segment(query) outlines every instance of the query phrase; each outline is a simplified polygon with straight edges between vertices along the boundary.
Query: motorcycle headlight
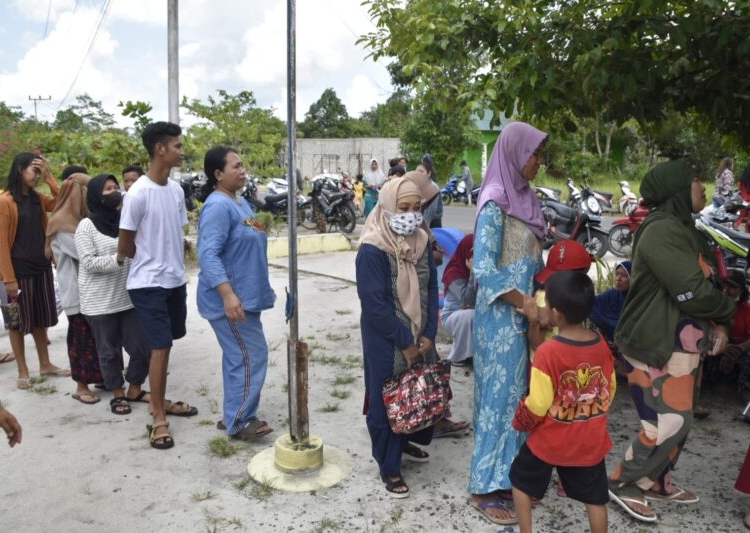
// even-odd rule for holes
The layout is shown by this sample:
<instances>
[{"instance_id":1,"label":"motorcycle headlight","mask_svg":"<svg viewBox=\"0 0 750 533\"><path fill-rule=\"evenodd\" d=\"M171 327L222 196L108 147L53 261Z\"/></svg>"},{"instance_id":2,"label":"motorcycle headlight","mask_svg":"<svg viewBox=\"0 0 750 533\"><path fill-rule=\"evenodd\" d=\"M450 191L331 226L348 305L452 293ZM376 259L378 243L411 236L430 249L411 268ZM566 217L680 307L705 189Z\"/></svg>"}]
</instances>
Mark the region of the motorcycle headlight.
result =
<instances>
[{"instance_id":1,"label":"motorcycle headlight","mask_svg":"<svg viewBox=\"0 0 750 533\"><path fill-rule=\"evenodd\" d=\"M593 213L600 213L601 209L601 208L597 200L593 197L590 197L586 199L586 204L588 209Z\"/></svg>"}]
</instances>

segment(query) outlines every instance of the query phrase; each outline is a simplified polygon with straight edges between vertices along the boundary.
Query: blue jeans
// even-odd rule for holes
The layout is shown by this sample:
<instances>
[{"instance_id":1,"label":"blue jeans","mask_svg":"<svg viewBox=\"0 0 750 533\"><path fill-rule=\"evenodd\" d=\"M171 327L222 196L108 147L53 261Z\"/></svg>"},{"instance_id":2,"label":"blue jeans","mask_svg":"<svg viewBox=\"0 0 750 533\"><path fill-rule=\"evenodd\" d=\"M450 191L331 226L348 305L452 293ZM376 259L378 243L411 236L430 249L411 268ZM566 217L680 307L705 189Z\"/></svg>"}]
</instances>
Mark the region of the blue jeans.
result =
<instances>
[{"instance_id":1,"label":"blue jeans","mask_svg":"<svg viewBox=\"0 0 750 533\"><path fill-rule=\"evenodd\" d=\"M225 317L209 321L223 352L222 362L223 382L223 420L229 435L234 435L241 431L249 421L256 418L262 388L265 380L268 363L268 349L261 322L259 312L245 312L245 322L232 322Z\"/></svg>"}]
</instances>

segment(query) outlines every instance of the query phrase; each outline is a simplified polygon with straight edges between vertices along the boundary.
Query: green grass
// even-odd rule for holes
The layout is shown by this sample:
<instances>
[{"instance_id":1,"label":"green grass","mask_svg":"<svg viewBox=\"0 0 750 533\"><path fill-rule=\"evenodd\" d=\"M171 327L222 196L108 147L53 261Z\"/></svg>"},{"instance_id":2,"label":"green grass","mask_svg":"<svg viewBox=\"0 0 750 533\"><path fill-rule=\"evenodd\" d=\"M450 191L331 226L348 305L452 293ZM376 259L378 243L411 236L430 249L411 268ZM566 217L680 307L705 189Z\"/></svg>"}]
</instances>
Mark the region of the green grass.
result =
<instances>
[{"instance_id":1,"label":"green grass","mask_svg":"<svg viewBox=\"0 0 750 533\"><path fill-rule=\"evenodd\" d=\"M247 495L254 498L259 501L263 501L266 500L272 496L275 490L268 480L254 481L253 479L253 484L249 491L247 491Z\"/></svg>"},{"instance_id":2,"label":"green grass","mask_svg":"<svg viewBox=\"0 0 750 533\"><path fill-rule=\"evenodd\" d=\"M212 456L223 458L231 457L240 451L241 447L232 443L225 437L217 437L212 439L208 442L209 452Z\"/></svg>"},{"instance_id":3,"label":"green grass","mask_svg":"<svg viewBox=\"0 0 750 533\"><path fill-rule=\"evenodd\" d=\"M352 314L352 311L349 309L336 309L335 312L338 315L347 315Z\"/></svg>"},{"instance_id":4,"label":"green grass","mask_svg":"<svg viewBox=\"0 0 750 533\"><path fill-rule=\"evenodd\" d=\"M209 392L209 389L206 383L202 382L201 382L199 386L196 390L196 393L201 396L207 396Z\"/></svg>"},{"instance_id":5,"label":"green grass","mask_svg":"<svg viewBox=\"0 0 750 533\"><path fill-rule=\"evenodd\" d=\"M351 384L355 382L357 378L351 375L341 375L336 377L333 381L333 386L342 386Z\"/></svg>"},{"instance_id":6,"label":"green grass","mask_svg":"<svg viewBox=\"0 0 750 533\"><path fill-rule=\"evenodd\" d=\"M214 425L214 421L213 420L203 419L198 422L199 427L200 426L212 426Z\"/></svg>"},{"instance_id":7,"label":"green grass","mask_svg":"<svg viewBox=\"0 0 750 533\"><path fill-rule=\"evenodd\" d=\"M350 338L350 334L349 333L339 334L331 333L327 333L326 335L326 339L333 342L337 342L349 339Z\"/></svg>"},{"instance_id":8,"label":"green grass","mask_svg":"<svg viewBox=\"0 0 750 533\"><path fill-rule=\"evenodd\" d=\"M340 411L340 407L338 403L325 403L327 404L323 407L319 409L320 412L327 413L337 412Z\"/></svg>"},{"instance_id":9,"label":"green grass","mask_svg":"<svg viewBox=\"0 0 750 533\"><path fill-rule=\"evenodd\" d=\"M330 393L331 396L338 399L343 400L347 399L351 394L351 392L346 390L338 389L333 389Z\"/></svg>"},{"instance_id":10,"label":"green grass","mask_svg":"<svg viewBox=\"0 0 750 533\"><path fill-rule=\"evenodd\" d=\"M318 525L313 531L315 533L324 533L330 531L339 531L343 528L342 524L330 518L324 517Z\"/></svg>"}]
</instances>

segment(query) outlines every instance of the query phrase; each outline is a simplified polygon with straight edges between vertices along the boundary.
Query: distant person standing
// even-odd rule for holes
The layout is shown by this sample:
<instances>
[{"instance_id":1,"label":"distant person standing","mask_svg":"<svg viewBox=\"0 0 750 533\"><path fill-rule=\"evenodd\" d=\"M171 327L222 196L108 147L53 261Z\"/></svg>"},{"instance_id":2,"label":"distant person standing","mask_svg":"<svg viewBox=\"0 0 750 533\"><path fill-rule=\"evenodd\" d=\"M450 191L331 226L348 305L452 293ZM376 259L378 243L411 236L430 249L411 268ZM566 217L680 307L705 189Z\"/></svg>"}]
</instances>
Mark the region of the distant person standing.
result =
<instances>
[{"instance_id":1,"label":"distant person standing","mask_svg":"<svg viewBox=\"0 0 750 533\"><path fill-rule=\"evenodd\" d=\"M734 168L734 163L732 157L726 157L721 160L715 176L715 188L712 199L714 207L718 208L724 203L726 199L732 192L734 181L734 176L733 172Z\"/></svg>"},{"instance_id":2,"label":"distant person standing","mask_svg":"<svg viewBox=\"0 0 750 533\"><path fill-rule=\"evenodd\" d=\"M463 181L466 187L466 192L468 204L471 205L472 203L472 199L473 181L471 172L466 161L464 159L459 163L462 170L462 175Z\"/></svg>"},{"instance_id":3,"label":"distant person standing","mask_svg":"<svg viewBox=\"0 0 750 533\"><path fill-rule=\"evenodd\" d=\"M180 126L167 122L157 122L147 125L142 134L142 140L150 158L150 165L146 174L134 184L125 196L121 215L117 258L133 258L127 282L127 288L151 350L151 357L149 369L150 406L154 424L148 426L150 443L153 448L166 449L174 446L174 440L169 432L166 414L189 416L197 414L197 409L184 403L165 403L168 362L173 341L186 335L186 285L182 228L188 223L184 194L180 185L168 178L172 167L180 167L183 156Z\"/></svg>"},{"instance_id":4,"label":"distant person standing","mask_svg":"<svg viewBox=\"0 0 750 533\"><path fill-rule=\"evenodd\" d=\"M375 158L371 159L369 167L364 174L365 196L365 201L364 214L366 218L377 203L380 189L386 181L386 177Z\"/></svg>"}]
</instances>

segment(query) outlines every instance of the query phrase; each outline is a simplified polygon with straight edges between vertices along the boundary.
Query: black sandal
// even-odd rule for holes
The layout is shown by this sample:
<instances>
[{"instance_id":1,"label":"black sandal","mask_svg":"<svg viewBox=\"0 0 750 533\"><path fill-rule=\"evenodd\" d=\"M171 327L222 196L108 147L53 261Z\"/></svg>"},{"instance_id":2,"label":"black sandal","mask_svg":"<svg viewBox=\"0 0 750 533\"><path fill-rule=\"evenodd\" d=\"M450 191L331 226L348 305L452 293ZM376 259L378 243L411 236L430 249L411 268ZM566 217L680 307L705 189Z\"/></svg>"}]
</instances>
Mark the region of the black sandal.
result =
<instances>
[{"instance_id":1,"label":"black sandal","mask_svg":"<svg viewBox=\"0 0 750 533\"><path fill-rule=\"evenodd\" d=\"M117 397L113 397L110 401L110 408L112 413L118 415L126 415L131 413L131 408L126 397L122 396Z\"/></svg>"},{"instance_id":2,"label":"black sandal","mask_svg":"<svg viewBox=\"0 0 750 533\"><path fill-rule=\"evenodd\" d=\"M398 475L397 479L391 479L392 476L390 476L380 473L381 480L385 483L385 488L388 493L388 495L396 499L401 499L409 497L409 489L402 476ZM405 490L398 491L398 489L407 489Z\"/></svg>"},{"instance_id":3,"label":"black sandal","mask_svg":"<svg viewBox=\"0 0 750 533\"><path fill-rule=\"evenodd\" d=\"M429 462L429 454L425 451L410 443L407 443L403 450L403 454L404 458L410 461L414 462L425 463Z\"/></svg>"}]
</instances>

